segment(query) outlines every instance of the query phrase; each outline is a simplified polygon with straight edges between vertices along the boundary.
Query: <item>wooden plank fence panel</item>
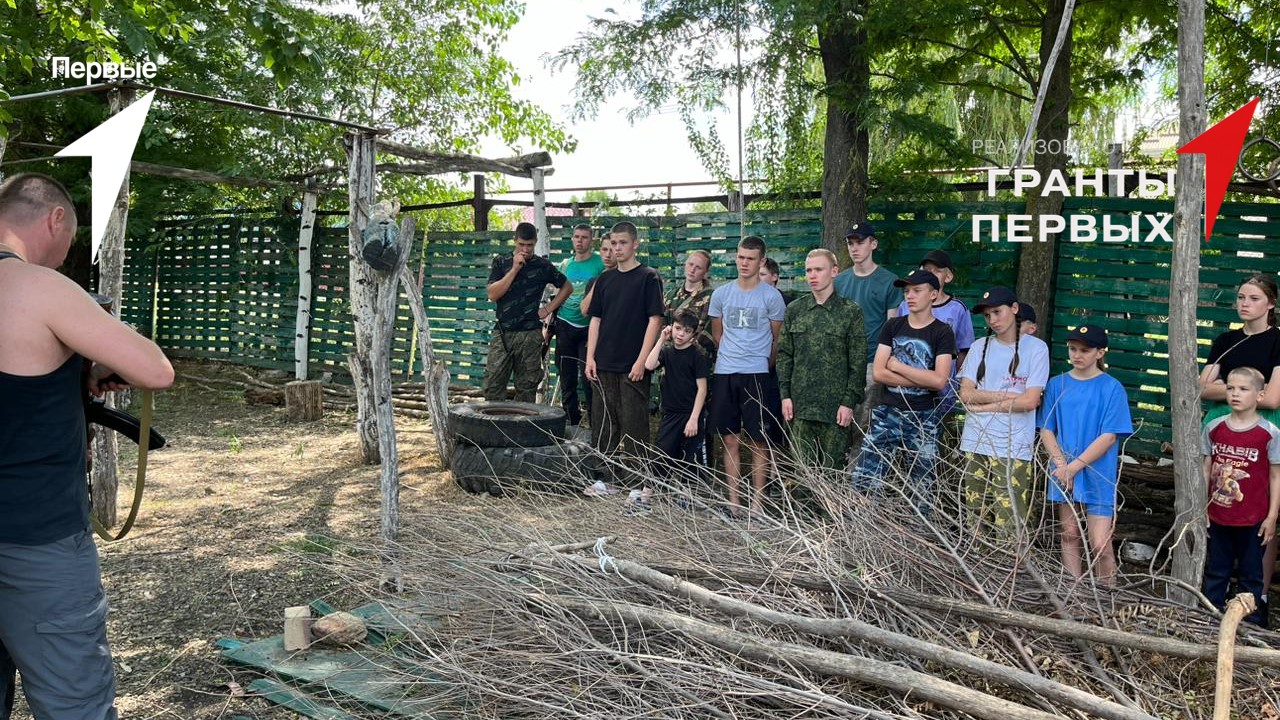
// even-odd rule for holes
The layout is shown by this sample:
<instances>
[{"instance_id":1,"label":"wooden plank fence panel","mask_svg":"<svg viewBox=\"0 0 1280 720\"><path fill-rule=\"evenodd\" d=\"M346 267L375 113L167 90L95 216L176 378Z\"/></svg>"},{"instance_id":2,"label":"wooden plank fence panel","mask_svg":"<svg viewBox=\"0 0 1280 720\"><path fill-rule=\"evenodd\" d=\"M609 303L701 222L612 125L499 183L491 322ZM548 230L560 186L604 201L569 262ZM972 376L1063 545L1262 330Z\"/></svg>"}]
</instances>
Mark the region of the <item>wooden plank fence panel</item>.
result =
<instances>
[{"instance_id":1,"label":"wooden plank fence panel","mask_svg":"<svg viewBox=\"0 0 1280 720\"><path fill-rule=\"evenodd\" d=\"M210 357L273 367L291 367L297 274L292 249L293 219L221 216L166 222L157 227L157 255L131 251L120 308L125 319L147 329L155 303L155 337L172 355ZM1083 321L1101 325L1111 333L1110 371L1127 386L1141 430L1128 446L1132 451L1151 452L1168 436L1167 299L1170 246L1164 242L1108 243L1060 242L1055 308L1036 308L1056 338ZM572 226L586 221L597 235L621 219L635 223L643 240L637 257L659 270L666 284L683 282L683 258L693 248L712 253L711 279L718 284L736 278L735 249L743 231L764 237L781 271L780 288L804 291L804 256L821 242L820 208L747 211L743 230L737 214L725 212L644 216L550 217L550 259L557 263L570 256ZM460 383L480 385L495 310L484 294L492 257L511 252L511 230L485 232L431 232L411 249L410 268L423 270L423 299L431 325L434 348ZM888 202L873 206L870 219L880 229L877 261L899 275L909 272L930 249L945 248L958 266L952 293L970 305L992 284L1014 286L1020 245L974 235L972 215L1021 213L1021 201ZM1233 306L1237 285L1252 272L1280 272L1280 205L1227 203L1202 254L1196 353L1205 358L1210 340L1237 321ZM314 299L310 355L313 371L345 376L346 358L353 340L346 289L349 262L346 227L318 227L313 252ZM1169 201L1128 198L1070 198L1063 212L1126 223L1134 214L1172 211ZM420 358L405 297L396 312L392 370L400 377L420 372ZM1065 346L1052 344L1053 373L1067 370ZM985 323L975 315L979 335Z\"/></svg>"}]
</instances>

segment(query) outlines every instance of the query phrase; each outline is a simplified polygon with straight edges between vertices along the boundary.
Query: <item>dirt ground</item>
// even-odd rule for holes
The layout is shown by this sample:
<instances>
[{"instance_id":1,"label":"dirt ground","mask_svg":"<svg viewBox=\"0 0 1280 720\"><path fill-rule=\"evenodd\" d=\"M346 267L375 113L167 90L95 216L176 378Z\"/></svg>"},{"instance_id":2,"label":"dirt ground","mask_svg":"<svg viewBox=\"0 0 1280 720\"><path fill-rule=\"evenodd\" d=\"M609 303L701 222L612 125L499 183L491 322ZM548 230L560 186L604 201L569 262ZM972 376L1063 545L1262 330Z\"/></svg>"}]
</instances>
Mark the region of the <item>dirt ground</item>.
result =
<instances>
[{"instance_id":1,"label":"dirt ground","mask_svg":"<svg viewBox=\"0 0 1280 720\"><path fill-rule=\"evenodd\" d=\"M377 537L379 525L378 468L360 464L352 416L338 412L313 423L289 423L282 408L246 405L237 389L214 393L180 376L172 389L157 395L154 426L166 436L170 446L151 455L144 504L132 533L122 542L100 545L104 582L111 605L109 631L118 677L118 709L122 718L296 718L300 716L259 699L233 698L230 681L246 684L253 674L223 665L215 642L222 637L257 639L282 631L283 608L321 598L342 609L364 601L314 562L297 562L299 552L320 558L338 537L361 543ZM441 504L461 513L481 501L460 491L441 470L426 421L397 417L404 506L420 512ZM239 378L235 371L204 365L178 367L182 376ZM122 485L131 485L133 460L123 461ZM14 718L31 717L20 696ZM128 490L121 492L121 519L131 498ZM127 441L121 455L136 452Z\"/></svg>"}]
</instances>

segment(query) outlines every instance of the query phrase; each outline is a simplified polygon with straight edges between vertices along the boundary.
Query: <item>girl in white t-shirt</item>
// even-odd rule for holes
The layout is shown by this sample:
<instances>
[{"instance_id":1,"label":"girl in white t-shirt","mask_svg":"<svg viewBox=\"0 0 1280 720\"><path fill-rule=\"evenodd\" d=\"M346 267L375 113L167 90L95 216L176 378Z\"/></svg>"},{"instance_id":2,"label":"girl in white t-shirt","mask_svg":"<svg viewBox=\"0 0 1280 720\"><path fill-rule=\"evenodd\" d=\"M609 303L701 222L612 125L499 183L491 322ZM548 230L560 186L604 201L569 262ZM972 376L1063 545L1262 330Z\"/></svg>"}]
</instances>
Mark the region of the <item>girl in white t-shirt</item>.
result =
<instances>
[{"instance_id":1,"label":"girl in white t-shirt","mask_svg":"<svg viewBox=\"0 0 1280 720\"><path fill-rule=\"evenodd\" d=\"M1004 287L994 287L987 291L973 309L973 313L982 313L988 325L987 335L973 344L960 372L960 397L965 406L965 421L960 447L965 459L963 488L970 525L977 532L986 522L1011 536L1025 523L1033 478L1036 413L1049 374L1049 354L1046 344L1035 336L1020 334L1017 316L1019 306L1014 292Z\"/></svg>"}]
</instances>

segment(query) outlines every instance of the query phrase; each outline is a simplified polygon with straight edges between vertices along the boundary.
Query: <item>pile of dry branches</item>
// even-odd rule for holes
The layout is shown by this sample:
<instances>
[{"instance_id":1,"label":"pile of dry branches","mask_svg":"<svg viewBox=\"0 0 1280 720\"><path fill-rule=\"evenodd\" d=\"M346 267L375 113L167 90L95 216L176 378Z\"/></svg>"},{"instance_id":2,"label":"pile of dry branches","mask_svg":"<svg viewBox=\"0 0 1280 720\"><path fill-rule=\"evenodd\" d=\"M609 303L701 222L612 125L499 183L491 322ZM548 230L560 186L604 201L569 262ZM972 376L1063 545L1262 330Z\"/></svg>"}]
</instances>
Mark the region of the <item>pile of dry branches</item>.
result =
<instances>
[{"instance_id":1,"label":"pile of dry branches","mask_svg":"<svg viewBox=\"0 0 1280 720\"><path fill-rule=\"evenodd\" d=\"M890 482L884 495L862 495L849 488L846 474L825 476L808 468L780 467L781 477L800 478L806 492L779 493L768 520L737 521L717 513L712 499L723 494L695 474L676 479L634 458L613 463L659 487L659 499L689 493L693 511L660 500L646 517L622 517L617 502L521 494L487 502L485 516L440 515L407 519L396 554L407 592L391 599L378 591L382 571L363 553L326 565L408 616L434 616L432 623L406 622L383 649L382 665L403 670L407 679L428 671L449 681L419 688L480 717L628 718L868 717L891 718L1208 717L1214 704L1217 613L1210 608L1186 608L1155 597L1164 590L1151 575L1124 575L1114 589L1064 575L1054 547L1052 513L1043 513L1011 537L986 527L974 532L958 519L958 498L942 492L927 518L900 491L906 478ZM1232 705L1247 717L1274 718L1280 705L1280 648L1276 634L1240 626Z\"/></svg>"}]
</instances>

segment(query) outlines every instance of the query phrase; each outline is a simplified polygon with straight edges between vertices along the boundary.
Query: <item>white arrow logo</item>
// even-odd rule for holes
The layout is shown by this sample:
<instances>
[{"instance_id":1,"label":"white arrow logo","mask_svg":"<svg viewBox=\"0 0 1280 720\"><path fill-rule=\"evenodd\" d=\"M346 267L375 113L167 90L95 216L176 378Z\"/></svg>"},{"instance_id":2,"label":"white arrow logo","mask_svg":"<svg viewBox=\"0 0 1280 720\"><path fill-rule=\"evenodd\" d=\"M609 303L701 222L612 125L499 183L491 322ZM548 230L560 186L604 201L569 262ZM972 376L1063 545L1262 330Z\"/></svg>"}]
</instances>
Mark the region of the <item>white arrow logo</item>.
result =
<instances>
[{"instance_id":1,"label":"white arrow logo","mask_svg":"<svg viewBox=\"0 0 1280 720\"><path fill-rule=\"evenodd\" d=\"M141 129L144 124L155 94L153 90L56 154L59 157L91 157L92 197L92 225L91 258L96 263L113 205L124 182Z\"/></svg>"}]
</instances>

